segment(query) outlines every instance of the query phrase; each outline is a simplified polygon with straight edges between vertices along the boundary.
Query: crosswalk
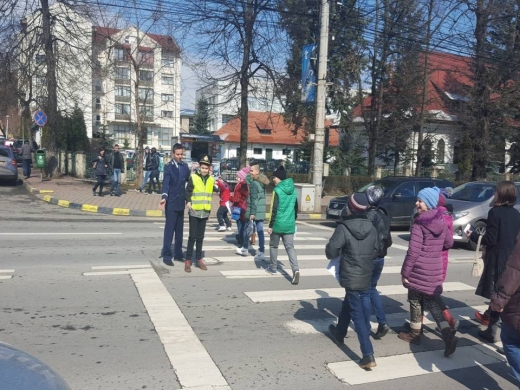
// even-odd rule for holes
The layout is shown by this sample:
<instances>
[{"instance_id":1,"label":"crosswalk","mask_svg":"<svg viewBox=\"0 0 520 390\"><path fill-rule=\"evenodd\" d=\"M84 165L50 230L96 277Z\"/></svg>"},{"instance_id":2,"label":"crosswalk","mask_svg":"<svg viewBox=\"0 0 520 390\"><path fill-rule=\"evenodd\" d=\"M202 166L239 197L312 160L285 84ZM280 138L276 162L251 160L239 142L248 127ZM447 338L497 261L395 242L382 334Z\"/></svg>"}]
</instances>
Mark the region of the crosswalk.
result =
<instances>
[{"instance_id":1,"label":"crosswalk","mask_svg":"<svg viewBox=\"0 0 520 390\"><path fill-rule=\"evenodd\" d=\"M345 292L325 267L328 261L324 254L324 248L333 230L322 225L317 230L307 223L298 230L295 242L301 277L300 286L291 286L290 281L292 274L287 256L281 242L278 252L278 271L275 276L264 272L269 260L269 237L266 233L266 246L265 261L255 261L253 256L258 245L250 246L250 253L245 257L235 254L235 231L217 232L215 226L208 224L204 244L205 260L214 276L219 276L233 283L246 282L235 286L245 287L242 292L252 304L259 305L259 310L270 310L271 305L289 305L291 311L295 302L307 302L318 307L321 299L344 299ZM348 360L324 363L329 373L342 382L351 386L431 374L504 362L504 357L496 352L497 345L484 344L472 338L470 342L462 342L454 355L448 359L444 357L441 349L413 351L394 355L378 356L376 352L377 367L370 372L359 369L356 361ZM400 282L401 263L408 247L402 243L395 243L390 249L382 275L386 282L378 284L378 290L382 296L401 302L400 311L386 313L388 325L398 331L409 318L406 290ZM307 336L323 337L324 342L333 345L328 338L328 326L336 320L335 313L324 311L320 318L298 319L288 314L291 318L281 321L280 326L289 334L296 336ZM443 287L446 296L472 295L476 286L452 279L446 282ZM475 311L483 311L488 307L482 304L452 308L451 313L454 318L469 324ZM454 251L449 260L461 267L466 267L469 275L471 254L465 251ZM429 313L425 313L424 325L435 330L435 322ZM348 340L354 350L358 351L357 338L351 336ZM374 316L371 322L372 330L376 330L378 325ZM163 229L165 224L156 222L157 228ZM274 282L280 288L272 289ZM435 344L435 348L442 348L441 344ZM263 283L254 283L255 279ZM398 235L407 234L399 231Z\"/></svg>"},{"instance_id":2,"label":"crosswalk","mask_svg":"<svg viewBox=\"0 0 520 390\"><path fill-rule=\"evenodd\" d=\"M0 269L0 280L7 280L12 279L12 276L14 275L9 275L15 272L15 270L13 269Z\"/></svg>"}]
</instances>

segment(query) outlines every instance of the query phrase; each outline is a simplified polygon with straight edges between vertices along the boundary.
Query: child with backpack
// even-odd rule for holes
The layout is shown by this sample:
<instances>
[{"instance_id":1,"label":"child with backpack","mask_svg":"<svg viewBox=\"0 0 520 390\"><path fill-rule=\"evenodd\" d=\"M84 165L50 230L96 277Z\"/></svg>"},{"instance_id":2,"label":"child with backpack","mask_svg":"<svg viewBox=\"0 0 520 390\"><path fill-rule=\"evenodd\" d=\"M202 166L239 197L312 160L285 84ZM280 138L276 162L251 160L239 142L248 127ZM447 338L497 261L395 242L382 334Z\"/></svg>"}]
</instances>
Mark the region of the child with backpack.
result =
<instances>
[{"instance_id":1,"label":"child with backpack","mask_svg":"<svg viewBox=\"0 0 520 390\"><path fill-rule=\"evenodd\" d=\"M234 190L232 197L230 198L232 205L233 219L235 219L236 217L238 234L236 236L238 246L238 250L242 248L243 244L248 245L248 243L243 243L244 230L246 225L245 217L245 213L247 209L248 205L249 188L246 182L246 177L249 172L249 168L246 167L237 172L237 183Z\"/></svg>"},{"instance_id":2,"label":"child with backpack","mask_svg":"<svg viewBox=\"0 0 520 390\"><path fill-rule=\"evenodd\" d=\"M220 202L220 206L217 212L217 218L219 225L218 232L231 231L232 229L231 221L229 219L228 214L231 214L231 204L230 199L231 195L230 188L229 184L220 177L219 177L216 184L218 188L219 192Z\"/></svg>"}]
</instances>

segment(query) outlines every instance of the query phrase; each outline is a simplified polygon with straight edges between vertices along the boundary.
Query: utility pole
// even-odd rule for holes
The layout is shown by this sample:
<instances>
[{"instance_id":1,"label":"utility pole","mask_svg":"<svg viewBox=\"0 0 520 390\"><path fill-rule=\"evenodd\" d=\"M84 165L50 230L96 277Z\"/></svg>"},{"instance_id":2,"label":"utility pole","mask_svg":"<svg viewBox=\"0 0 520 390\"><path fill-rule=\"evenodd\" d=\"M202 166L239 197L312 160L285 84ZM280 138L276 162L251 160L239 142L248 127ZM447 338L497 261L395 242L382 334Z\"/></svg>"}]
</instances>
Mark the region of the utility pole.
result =
<instances>
[{"instance_id":1,"label":"utility pole","mask_svg":"<svg viewBox=\"0 0 520 390\"><path fill-rule=\"evenodd\" d=\"M321 212L321 200L323 188L323 160L325 132L325 100L326 90L327 68L328 45L329 31L329 4L328 0L321 0L320 42L319 43L319 56L317 80L316 114L315 123L315 140L313 152L314 157L313 162L313 185L315 185L315 195L314 212Z\"/></svg>"}]
</instances>

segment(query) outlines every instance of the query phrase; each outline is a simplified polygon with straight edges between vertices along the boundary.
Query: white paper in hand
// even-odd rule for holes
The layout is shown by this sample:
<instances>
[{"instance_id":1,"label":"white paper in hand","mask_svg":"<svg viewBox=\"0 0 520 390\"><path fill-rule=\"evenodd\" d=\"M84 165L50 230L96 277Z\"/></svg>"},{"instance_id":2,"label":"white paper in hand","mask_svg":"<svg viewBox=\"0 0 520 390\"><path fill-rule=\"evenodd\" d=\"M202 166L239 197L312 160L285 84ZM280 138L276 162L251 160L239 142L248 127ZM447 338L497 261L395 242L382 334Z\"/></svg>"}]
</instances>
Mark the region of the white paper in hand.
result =
<instances>
[{"instance_id":1,"label":"white paper in hand","mask_svg":"<svg viewBox=\"0 0 520 390\"><path fill-rule=\"evenodd\" d=\"M331 274L331 275L335 277L338 282L339 282L339 276L340 260L341 256L338 256L338 257L331 259L328 264L326 268Z\"/></svg>"}]
</instances>

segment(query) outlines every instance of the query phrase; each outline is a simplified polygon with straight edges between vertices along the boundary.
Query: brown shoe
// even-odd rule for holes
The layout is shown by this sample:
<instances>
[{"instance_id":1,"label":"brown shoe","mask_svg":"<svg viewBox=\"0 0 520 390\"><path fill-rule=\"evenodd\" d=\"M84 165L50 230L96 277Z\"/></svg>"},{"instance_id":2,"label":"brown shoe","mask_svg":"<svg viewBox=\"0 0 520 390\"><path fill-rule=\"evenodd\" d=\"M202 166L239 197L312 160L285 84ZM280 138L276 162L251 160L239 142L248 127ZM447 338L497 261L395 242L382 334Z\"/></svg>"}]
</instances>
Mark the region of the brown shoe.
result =
<instances>
[{"instance_id":1,"label":"brown shoe","mask_svg":"<svg viewBox=\"0 0 520 390\"><path fill-rule=\"evenodd\" d=\"M419 330L411 329L410 332L400 332L398 335L399 338L404 341L412 344L419 345L420 345L421 339L421 330Z\"/></svg>"},{"instance_id":2,"label":"brown shoe","mask_svg":"<svg viewBox=\"0 0 520 390\"><path fill-rule=\"evenodd\" d=\"M207 266L204 264L203 259L199 259L197 262L198 267L202 270L207 270Z\"/></svg>"},{"instance_id":3,"label":"brown shoe","mask_svg":"<svg viewBox=\"0 0 520 390\"><path fill-rule=\"evenodd\" d=\"M185 269L184 267L185 272L190 273L191 273L191 262L190 260L186 260L185 263Z\"/></svg>"}]
</instances>

